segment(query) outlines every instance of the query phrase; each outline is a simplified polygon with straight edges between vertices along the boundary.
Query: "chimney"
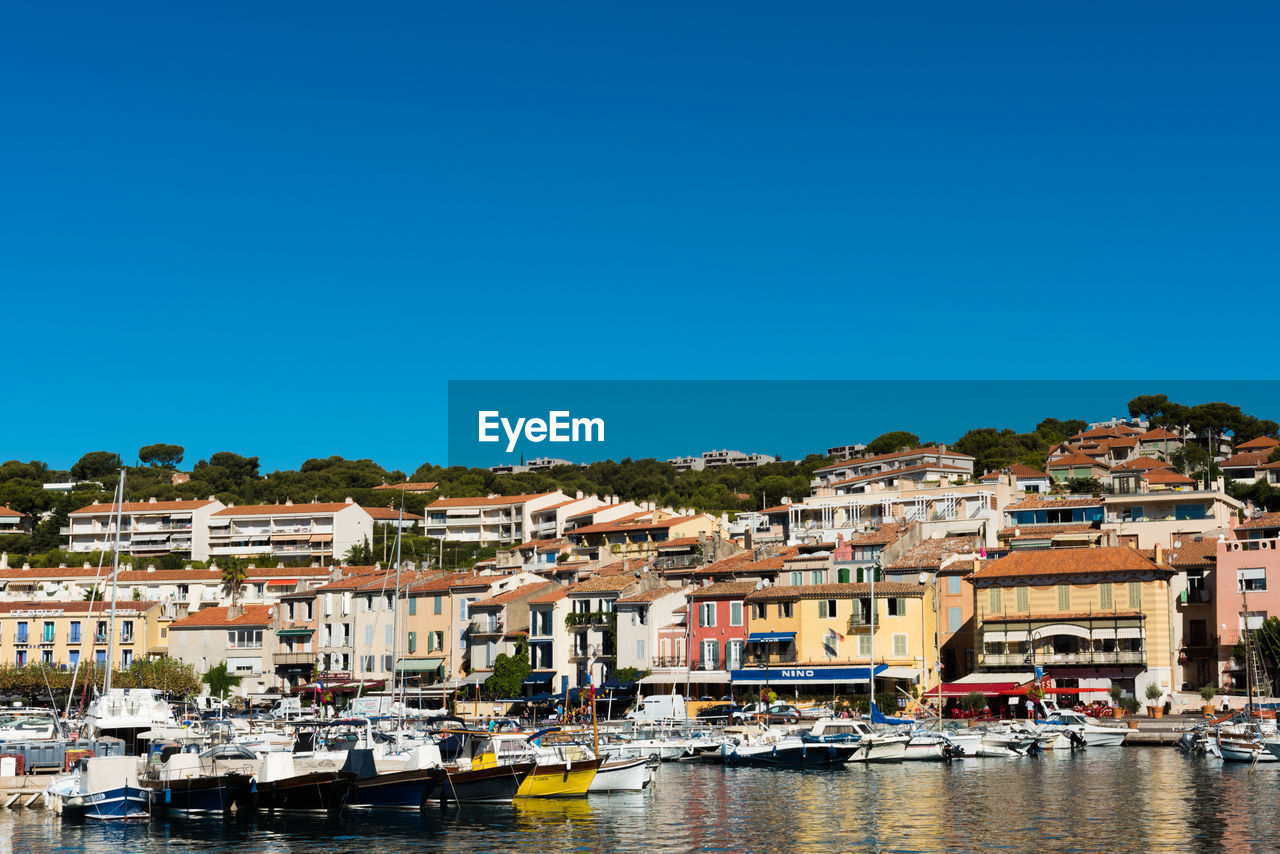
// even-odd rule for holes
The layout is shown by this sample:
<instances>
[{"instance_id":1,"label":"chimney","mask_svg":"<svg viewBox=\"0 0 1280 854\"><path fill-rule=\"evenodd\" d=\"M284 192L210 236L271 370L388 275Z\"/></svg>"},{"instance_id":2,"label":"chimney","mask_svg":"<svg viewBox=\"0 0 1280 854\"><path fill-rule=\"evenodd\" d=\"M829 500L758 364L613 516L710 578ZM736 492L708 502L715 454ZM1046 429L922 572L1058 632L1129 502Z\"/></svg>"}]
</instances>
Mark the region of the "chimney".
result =
<instances>
[{"instance_id":1,"label":"chimney","mask_svg":"<svg viewBox=\"0 0 1280 854\"><path fill-rule=\"evenodd\" d=\"M580 489L576 491L576 500L580 500L583 499L584 495L583 491Z\"/></svg>"},{"instance_id":2,"label":"chimney","mask_svg":"<svg viewBox=\"0 0 1280 854\"><path fill-rule=\"evenodd\" d=\"M154 564L148 564L145 570L149 573L153 573L157 570Z\"/></svg>"},{"instance_id":3,"label":"chimney","mask_svg":"<svg viewBox=\"0 0 1280 854\"><path fill-rule=\"evenodd\" d=\"M1164 552L1163 548L1160 544L1156 544L1154 551L1154 564L1163 566L1164 562L1163 558L1164 556Z\"/></svg>"},{"instance_id":4,"label":"chimney","mask_svg":"<svg viewBox=\"0 0 1280 854\"><path fill-rule=\"evenodd\" d=\"M348 496L344 499L344 503L347 504L351 504L355 503L353 498Z\"/></svg>"},{"instance_id":5,"label":"chimney","mask_svg":"<svg viewBox=\"0 0 1280 854\"><path fill-rule=\"evenodd\" d=\"M286 501L284 502L285 506L292 506L293 504L291 498L286 498Z\"/></svg>"}]
</instances>

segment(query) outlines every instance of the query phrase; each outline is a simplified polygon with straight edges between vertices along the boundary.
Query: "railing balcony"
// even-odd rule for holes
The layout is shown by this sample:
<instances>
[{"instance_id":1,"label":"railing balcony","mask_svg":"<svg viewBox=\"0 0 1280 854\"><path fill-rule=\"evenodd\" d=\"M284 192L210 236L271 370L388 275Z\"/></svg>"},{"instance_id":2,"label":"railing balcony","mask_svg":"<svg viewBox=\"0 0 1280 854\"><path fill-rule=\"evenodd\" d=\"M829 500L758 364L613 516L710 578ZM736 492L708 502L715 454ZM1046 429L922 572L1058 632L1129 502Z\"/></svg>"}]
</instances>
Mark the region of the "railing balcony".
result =
<instances>
[{"instance_id":1,"label":"railing balcony","mask_svg":"<svg viewBox=\"0 0 1280 854\"><path fill-rule=\"evenodd\" d=\"M713 656L709 657L703 657L697 660L695 664L695 670L706 671L715 671L720 669L721 662L718 656Z\"/></svg>"},{"instance_id":2,"label":"railing balcony","mask_svg":"<svg viewBox=\"0 0 1280 854\"><path fill-rule=\"evenodd\" d=\"M1062 666L1069 665L1087 666L1108 665L1146 665L1146 651L1114 651L1108 652L1042 653L981 654L980 660L983 665L997 667L1003 666L1052 665Z\"/></svg>"},{"instance_id":3,"label":"railing balcony","mask_svg":"<svg viewBox=\"0 0 1280 854\"><path fill-rule=\"evenodd\" d=\"M471 621L469 625L469 631L471 635L501 634L504 630L502 620L475 619Z\"/></svg>"},{"instance_id":4,"label":"railing balcony","mask_svg":"<svg viewBox=\"0 0 1280 854\"><path fill-rule=\"evenodd\" d=\"M749 665L755 666L774 665L794 663L797 659L796 650L792 649L786 652L768 655L756 654L748 654L746 660Z\"/></svg>"},{"instance_id":5,"label":"railing balcony","mask_svg":"<svg viewBox=\"0 0 1280 854\"><path fill-rule=\"evenodd\" d=\"M687 661L685 657L681 656L662 656L651 659L651 666L657 668L683 668L687 667Z\"/></svg>"},{"instance_id":6,"label":"railing balcony","mask_svg":"<svg viewBox=\"0 0 1280 854\"><path fill-rule=\"evenodd\" d=\"M292 665L308 665L313 666L316 664L317 656L315 652L277 652L273 654L273 663L276 667Z\"/></svg>"}]
</instances>

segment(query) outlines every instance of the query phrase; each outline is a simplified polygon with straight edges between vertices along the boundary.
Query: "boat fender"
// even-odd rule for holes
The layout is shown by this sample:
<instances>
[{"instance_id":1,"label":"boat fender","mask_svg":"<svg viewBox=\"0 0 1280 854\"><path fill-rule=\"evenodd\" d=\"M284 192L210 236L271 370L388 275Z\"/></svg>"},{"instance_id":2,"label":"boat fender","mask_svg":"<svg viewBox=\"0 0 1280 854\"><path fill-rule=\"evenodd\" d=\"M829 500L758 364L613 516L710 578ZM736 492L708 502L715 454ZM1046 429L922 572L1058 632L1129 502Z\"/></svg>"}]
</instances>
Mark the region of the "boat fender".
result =
<instances>
[{"instance_id":1,"label":"boat fender","mask_svg":"<svg viewBox=\"0 0 1280 854\"><path fill-rule=\"evenodd\" d=\"M258 779L256 774L253 774L250 778L250 793L257 793L258 789L257 788Z\"/></svg>"},{"instance_id":2,"label":"boat fender","mask_svg":"<svg viewBox=\"0 0 1280 854\"><path fill-rule=\"evenodd\" d=\"M164 802L166 805L171 803L171 788L164 788Z\"/></svg>"}]
</instances>

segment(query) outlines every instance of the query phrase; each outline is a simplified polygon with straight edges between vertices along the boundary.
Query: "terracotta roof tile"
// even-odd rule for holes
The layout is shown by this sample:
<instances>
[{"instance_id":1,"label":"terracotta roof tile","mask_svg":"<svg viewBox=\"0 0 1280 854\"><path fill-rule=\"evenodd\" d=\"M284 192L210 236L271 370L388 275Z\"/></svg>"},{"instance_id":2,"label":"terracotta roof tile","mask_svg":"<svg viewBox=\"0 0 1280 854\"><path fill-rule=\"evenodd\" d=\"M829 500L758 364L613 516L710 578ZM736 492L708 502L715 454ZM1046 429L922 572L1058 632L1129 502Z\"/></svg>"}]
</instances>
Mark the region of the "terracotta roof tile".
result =
<instances>
[{"instance_id":1,"label":"terracotta roof tile","mask_svg":"<svg viewBox=\"0 0 1280 854\"><path fill-rule=\"evenodd\" d=\"M428 505L428 508L466 507L473 506L501 506L525 503L531 500L553 494L549 491L544 493L526 494L506 496L484 497L440 498Z\"/></svg>"},{"instance_id":2,"label":"terracotta roof tile","mask_svg":"<svg viewBox=\"0 0 1280 854\"><path fill-rule=\"evenodd\" d=\"M1021 501L1006 507L1006 511L1030 510L1035 509L1061 509L1079 507L1101 507L1103 502L1101 498L1045 498L1037 496L1029 496Z\"/></svg>"},{"instance_id":3,"label":"terracotta roof tile","mask_svg":"<svg viewBox=\"0 0 1280 854\"><path fill-rule=\"evenodd\" d=\"M557 585L555 588L534 598L529 601L528 605L551 604L567 597L568 592L565 587Z\"/></svg>"},{"instance_id":4,"label":"terracotta roof tile","mask_svg":"<svg viewBox=\"0 0 1280 854\"><path fill-rule=\"evenodd\" d=\"M982 547L981 539L976 536L950 536L923 540L917 545L905 553L886 569L893 570L937 568L944 561L957 554L977 554Z\"/></svg>"},{"instance_id":5,"label":"terracotta roof tile","mask_svg":"<svg viewBox=\"0 0 1280 854\"><path fill-rule=\"evenodd\" d=\"M328 502L326 503L250 505L227 507L212 514L215 517L224 517L278 515L321 514L335 513L354 507L361 509L355 503L339 502Z\"/></svg>"},{"instance_id":6,"label":"terracotta roof tile","mask_svg":"<svg viewBox=\"0 0 1280 854\"><path fill-rule=\"evenodd\" d=\"M9 506L0 507L0 516L5 517L22 517L26 515L18 511L12 510Z\"/></svg>"},{"instance_id":7,"label":"terracotta roof tile","mask_svg":"<svg viewBox=\"0 0 1280 854\"><path fill-rule=\"evenodd\" d=\"M1030 524L1006 527L999 531L998 536L1003 539L1011 539L1016 542L1022 541L1046 539L1061 534L1094 534L1101 536L1101 530L1095 523L1068 523L1066 524Z\"/></svg>"},{"instance_id":8,"label":"terracotta roof tile","mask_svg":"<svg viewBox=\"0 0 1280 854\"><path fill-rule=\"evenodd\" d=\"M272 619L272 605L245 605L241 614L235 617L231 616L232 607L228 606L205 608L170 624L170 630L229 626L268 626Z\"/></svg>"},{"instance_id":9,"label":"terracotta roof tile","mask_svg":"<svg viewBox=\"0 0 1280 854\"><path fill-rule=\"evenodd\" d=\"M401 509L392 506L384 507L368 507L361 505L364 510L375 520L398 521L401 517ZM406 521L422 521L424 517L408 512L403 512L403 519Z\"/></svg>"},{"instance_id":10,"label":"terracotta roof tile","mask_svg":"<svg viewBox=\"0 0 1280 854\"><path fill-rule=\"evenodd\" d=\"M1142 475L1144 479L1153 484L1178 485L1194 485L1197 481L1178 472L1168 469L1157 468L1147 471Z\"/></svg>"},{"instance_id":11,"label":"terracotta roof tile","mask_svg":"<svg viewBox=\"0 0 1280 854\"><path fill-rule=\"evenodd\" d=\"M598 533L612 533L628 531L666 529L687 523L712 518L705 514L697 514L690 516L679 515L657 520L652 519L653 513L646 511L618 519L586 526L567 532L567 536L575 536Z\"/></svg>"},{"instance_id":12,"label":"terracotta roof tile","mask_svg":"<svg viewBox=\"0 0 1280 854\"><path fill-rule=\"evenodd\" d=\"M910 473L943 470L968 474L968 470L961 467L944 464L924 464L913 466L885 469L878 472L844 479L830 483L829 486L834 486L858 482L869 481Z\"/></svg>"},{"instance_id":13,"label":"terracotta roof tile","mask_svg":"<svg viewBox=\"0 0 1280 854\"><path fill-rule=\"evenodd\" d=\"M1167 566L1158 566L1134 548L1115 547L1013 551L1009 555L991 562L972 574L972 578L980 580L1005 577L1114 573L1121 572L1147 572L1156 570L1173 571Z\"/></svg>"},{"instance_id":14,"label":"terracotta roof tile","mask_svg":"<svg viewBox=\"0 0 1280 854\"><path fill-rule=\"evenodd\" d=\"M472 603L471 608L502 607L514 602L518 602L527 597L536 597L550 592L561 585L555 582L546 582L544 583L529 583Z\"/></svg>"},{"instance_id":15,"label":"terracotta roof tile","mask_svg":"<svg viewBox=\"0 0 1280 854\"><path fill-rule=\"evenodd\" d=\"M834 464L815 469L815 473L843 468L854 467L871 463L924 455L934 456L943 455L966 459L974 459L973 457L949 449L945 452L934 445L900 452L896 452L870 456L853 458Z\"/></svg>"},{"instance_id":16,"label":"terracotta roof tile","mask_svg":"<svg viewBox=\"0 0 1280 854\"><path fill-rule=\"evenodd\" d=\"M743 598L757 589L757 581L722 581L698 589L689 594L689 598L694 600L720 598Z\"/></svg>"},{"instance_id":17,"label":"terracotta roof tile","mask_svg":"<svg viewBox=\"0 0 1280 854\"><path fill-rule=\"evenodd\" d=\"M1280 528L1280 512L1267 512L1256 516L1240 524L1237 528L1242 530L1273 528Z\"/></svg>"},{"instance_id":18,"label":"terracotta roof tile","mask_svg":"<svg viewBox=\"0 0 1280 854\"><path fill-rule=\"evenodd\" d=\"M1053 460L1047 464L1047 468L1051 470L1055 468L1082 466L1094 466L1106 469L1108 467L1095 459L1078 452L1073 453Z\"/></svg>"},{"instance_id":19,"label":"terracotta roof tile","mask_svg":"<svg viewBox=\"0 0 1280 854\"><path fill-rule=\"evenodd\" d=\"M620 606L626 604L644 604L659 600L668 596L682 593L682 588L663 586L639 593L629 595L625 597L617 599L615 604Z\"/></svg>"},{"instance_id":20,"label":"terracotta roof tile","mask_svg":"<svg viewBox=\"0 0 1280 854\"><path fill-rule=\"evenodd\" d=\"M11 613L23 611L60 611L66 614L88 614L91 609L94 614L100 616L109 612L112 606L110 602L103 600L92 602L81 600L60 601L56 600L19 601L0 601L0 613ZM131 601L117 600L116 609L117 616L132 616L144 613L158 605L156 601Z\"/></svg>"},{"instance_id":21,"label":"terracotta roof tile","mask_svg":"<svg viewBox=\"0 0 1280 854\"><path fill-rule=\"evenodd\" d=\"M751 602L766 602L808 599L835 598L840 599L869 596L873 585L866 583L829 583L812 585L774 585L751 593L745 598ZM914 583L894 582L876 582L874 588L877 599L884 597L922 596L929 586Z\"/></svg>"},{"instance_id":22,"label":"terracotta roof tile","mask_svg":"<svg viewBox=\"0 0 1280 854\"><path fill-rule=\"evenodd\" d=\"M1218 540L1215 536L1198 540L1184 541L1181 548L1171 549L1169 553L1169 560L1172 566L1209 566L1216 565L1216 557Z\"/></svg>"},{"instance_id":23,"label":"terracotta roof tile","mask_svg":"<svg viewBox=\"0 0 1280 854\"><path fill-rule=\"evenodd\" d=\"M603 574L577 582L568 588L569 594L614 592L618 594L639 582L632 572L620 573Z\"/></svg>"},{"instance_id":24,"label":"terracotta roof tile","mask_svg":"<svg viewBox=\"0 0 1280 854\"><path fill-rule=\"evenodd\" d=\"M1112 473L1132 471L1138 472L1159 469L1173 469L1173 464L1162 460L1144 456L1137 456L1119 463L1111 469Z\"/></svg>"},{"instance_id":25,"label":"terracotta roof tile","mask_svg":"<svg viewBox=\"0 0 1280 854\"><path fill-rule=\"evenodd\" d=\"M205 507L216 502L205 500L192 500L123 502L123 513L133 513L189 511ZM116 503L95 503L74 511L68 515L114 513L117 507Z\"/></svg>"},{"instance_id":26,"label":"terracotta roof tile","mask_svg":"<svg viewBox=\"0 0 1280 854\"><path fill-rule=\"evenodd\" d=\"M1143 433L1139 438L1143 443L1148 442L1168 440L1182 441L1179 435L1164 428L1153 428Z\"/></svg>"},{"instance_id":27,"label":"terracotta roof tile","mask_svg":"<svg viewBox=\"0 0 1280 854\"><path fill-rule=\"evenodd\" d=\"M427 492L438 488L438 482L405 482L407 483L390 484L386 484L374 487L375 490L399 490L411 492Z\"/></svg>"},{"instance_id":28,"label":"terracotta roof tile","mask_svg":"<svg viewBox=\"0 0 1280 854\"><path fill-rule=\"evenodd\" d=\"M1221 468L1255 468L1260 465L1266 464L1269 454L1269 450L1260 450L1256 451L1248 451L1235 454L1219 463Z\"/></svg>"},{"instance_id":29,"label":"terracotta roof tile","mask_svg":"<svg viewBox=\"0 0 1280 854\"><path fill-rule=\"evenodd\" d=\"M982 480L995 480L1006 471L1017 479L1049 479L1049 474L1020 463L1016 463L1003 470L990 472L979 479Z\"/></svg>"},{"instance_id":30,"label":"terracotta roof tile","mask_svg":"<svg viewBox=\"0 0 1280 854\"><path fill-rule=\"evenodd\" d=\"M1280 445L1280 440L1267 436L1262 436L1236 446L1234 450L1237 452L1246 451L1265 450L1269 451L1274 448Z\"/></svg>"}]
</instances>

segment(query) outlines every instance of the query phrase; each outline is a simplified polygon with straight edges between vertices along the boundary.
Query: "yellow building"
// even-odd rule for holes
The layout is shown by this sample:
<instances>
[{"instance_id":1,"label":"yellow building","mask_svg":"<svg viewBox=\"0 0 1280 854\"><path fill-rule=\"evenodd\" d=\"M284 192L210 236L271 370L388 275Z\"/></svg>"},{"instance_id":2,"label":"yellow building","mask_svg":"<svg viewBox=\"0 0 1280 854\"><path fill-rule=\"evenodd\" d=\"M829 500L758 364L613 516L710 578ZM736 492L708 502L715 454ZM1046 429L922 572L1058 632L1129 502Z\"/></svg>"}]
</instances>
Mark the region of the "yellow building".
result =
<instances>
[{"instance_id":1,"label":"yellow building","mask_svg":"<svg viewBox=\"0 0 1280 854\"><path fill-rule=\"evenodd\" d=\"M105 663L108 655L110 608L109 603L81 601L54 601L0 602L0 663L20 667L39 663L67 667L90 662ZM163 617L161 604L156 602L132 601L119 603L115 609L113 666L123 669L150 655L164 655L167 648L167 627L170 620Z\"/></svg>"},{"instance_id":2,"label":"yellow building","mask_svg":"<svg viewBox=\"0 0 1280 854\"><path fill-rule=\"evenodd\" d=\"M874 585L875 627L872 635L872 585L867 583L821 584L765 587L747 595L749 627L745 668L730 673L734 686L780 686L800 693L812 685L812 693L826 693L845 685L845 691L865 689L873 662L878 693L901 688L913 694L917 686L936 683L937 625L934 585L885 581Z\"/></svg>"},{"instance_id":3,"label":"yellow building","mask_svg":"<svg viewBox=\"0 0 1280 854\"><path fill-rule=\"evenodd\" d=\"M1147 685L1155 682L1168 690L1176 663L1171 580L1175 573L1158 546L1151 558L1134 548L1114 547L1015 551L1006 557L985 564L970 576L974 589L979 669L993 676L1019 670L1018 680L1039 665L1061 687L1093 688L1102 691L1115 682L1142 699Z\"/></svg>"}]
</instances>

